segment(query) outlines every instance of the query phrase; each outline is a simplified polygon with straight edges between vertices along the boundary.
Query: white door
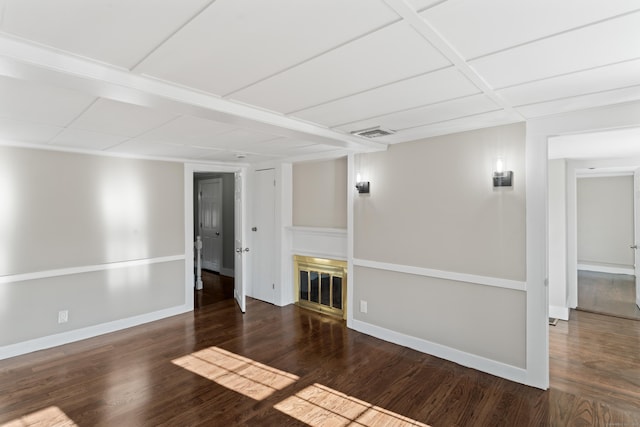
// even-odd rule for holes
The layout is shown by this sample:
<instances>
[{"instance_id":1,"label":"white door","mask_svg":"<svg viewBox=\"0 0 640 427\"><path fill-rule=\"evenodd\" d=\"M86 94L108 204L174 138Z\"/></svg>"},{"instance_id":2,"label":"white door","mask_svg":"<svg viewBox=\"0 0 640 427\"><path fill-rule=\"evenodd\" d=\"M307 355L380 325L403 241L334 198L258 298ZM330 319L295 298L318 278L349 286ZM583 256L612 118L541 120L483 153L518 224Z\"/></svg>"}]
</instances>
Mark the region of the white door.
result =
<instances>
[{"instance_id":1,"label":"white door","mask_svg":"<svg viewBox=\"0 0 640 427\"><path fill-rule=\"evenodd\" d=\"M255 171L255 185L253 195L254 204L252 210L253 214L252 231L252 292L253 297L269 303L275 303L275 264L274 260L275 238L275 171L271 169Z\"/></svg>"},{"instance_id":2,"label":"white door","mask_svg":"<svg viewBox=\"0 0 640 427\"><path fill-rule=\"evenodd\" d=\"M243 256L247 253L243 244L243 220L244 218L242 209L243 203L242 177L240 173L235 173L235 180L234 213L234 227L235 253L234 276L234 296L242 312L246 312L246 300L245 293L246 291Z\"/></svg>"},{"instance_id":3,"label":"white door","mask_svg":"<svg viewBox=\"0 0 640 427\"><path fill-rule=\"evenodd\" d=\"M203 245L202 254L202 268L214 271L219 272L221 268L222 258L222 190L222 178L210 179L199 181L199 211L200 233Z\"/></svg>"},{"instance_id":4,"label":"white door","mask_svg":"<svg viewBox=\"0 0 640 427\"><path fill-rule=\"evenodd\" d=\"M637 248L640 243L640 169L636 169L634 173L634 243L631 247L634 248L635 279L636 285L636 305L640 308L640 250Z\"/></svg>"}]
</instances>

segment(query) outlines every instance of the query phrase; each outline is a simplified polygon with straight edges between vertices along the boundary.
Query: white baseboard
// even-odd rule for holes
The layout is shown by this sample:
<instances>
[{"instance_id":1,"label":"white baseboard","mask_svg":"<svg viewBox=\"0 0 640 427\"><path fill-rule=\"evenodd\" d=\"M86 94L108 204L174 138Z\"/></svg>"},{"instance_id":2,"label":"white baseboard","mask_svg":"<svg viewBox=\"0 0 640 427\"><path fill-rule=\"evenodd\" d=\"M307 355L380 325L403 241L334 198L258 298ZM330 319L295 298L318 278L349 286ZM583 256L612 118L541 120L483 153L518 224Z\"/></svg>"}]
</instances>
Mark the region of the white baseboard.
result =
<instances>
[{"instance_id":1,"label":"white baseboard","mask_svg":"<svg viewBox=\"0 0 640 427\"><path fill-rule=\"evenodd\" d=\"M193 310L187 305L183 305L169 308L153 312L100 324L57 334L34 339L18 343L0 347L0 360L54 347L69 343L86 339L128 328L184 313Z\"/></svg>"},{"instance_id":2,"label":"white baseboard","mask_svg":"<svg viewBox=\"0 0 640 427\"><path fill-rule=\"evenodd\" d=\"M569 320L569 312L570 312L569 308L565 307L555 306L549 306L549 317L567 321Z\"/></svg>"},{"instance_id":3,"label":"white baseboard","mask_svg":"<svg viewBox=\"0 0 640 427\"><path fill-rule=\"evenodd\" d=\"M576 266L578 270L597 272L607 273L614 274L635 275L635 271L634 268L628 267L620 267L606 266L594 264L584 264L580 263Z\"/></svg>"},{"instance_id":4,"label":"white baseboard","mask_svg":"<svg viewBox=\"0 0 640 427\"><path fill-rule=\"evenodd\" d=\"M526 384L527 376L527 371L524 369L455 349L439 344L404 334L365 322L359 320L353 319L349 326L353 329L371 336L425 353L460 364L460 365L501 377L522 384Z\"/></svg>"}]
</instances>

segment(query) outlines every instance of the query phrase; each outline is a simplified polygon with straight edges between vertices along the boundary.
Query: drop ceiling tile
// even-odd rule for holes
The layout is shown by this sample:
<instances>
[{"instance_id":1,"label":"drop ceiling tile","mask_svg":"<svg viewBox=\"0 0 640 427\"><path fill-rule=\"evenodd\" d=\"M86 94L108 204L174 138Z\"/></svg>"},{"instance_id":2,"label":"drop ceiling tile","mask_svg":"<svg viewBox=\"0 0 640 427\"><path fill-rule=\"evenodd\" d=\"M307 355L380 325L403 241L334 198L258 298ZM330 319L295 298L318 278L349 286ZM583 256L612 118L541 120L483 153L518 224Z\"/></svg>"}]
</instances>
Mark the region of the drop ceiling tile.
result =
<instances>
[{"instance_id":1,"label":"drop ceiling tile","mask_svg":"<svg viewBox=\"0 0 640 427\"><path fill-rule=\"evenodd\" d=\"M193 145L205 145L209 144L213 141L221 134L239 129L231 125L201 118L190 116L182 116L141 135L136 139L169 143Z\"/></svg>"},{"instance_id":2,"label":"drop ceiling tile","mask_svg":"<svg viewBox=\"0 0 640 427\"><path fill-rule=\"evenodd\" d=\"M535 40L639 9L637 0L619 0L613 1L591 0L532 0L447 0L420 14L449 42L466 58L469 59Z\"/></svg>"},{"instance_id":3,"label":"drop ceiling tile","mask_svg":"<svg viewBox=\"0 0 640 427\"><path fill-rule=\"evenodd\" d=\"M448 101L404 111L356 122L341 126L337 129L349 132L369 128L376 126L381 126L388 129L399 130L423 126L436 123L496 110L500 108L499 106L484 94L480 94Z\"/></svg>"},{"instance_id":4,"label":"drop ceiling tile","mask_svg":"<svg viewBox=\"0 0 640 427\"><path fill-rule=\"evenodd\" d=\"M448 60L423 38L407 23L400 22L384 28L332 51L242 90L231 95L233 99L283 113L288 113L404 79L449 65Z\"/></svg>"},{"instance_id":5,"label":"drop ceiling tile","mask_svg":"<svg viewBox=\"0 0 640 427\"><path fill-rule=\"evenodd\" d=\"M516 108L524 117L529 118L537 117L602 106L640 100L640 86L634 86L625 88L585 95L528 105Z\"/></svg>"},{"instance_id":6,"label":"drop ceiling tile","mask_svg":"<svg viewBox=\"0 0 640 427\"><path fill-rule=\"evenodd\" d=\"M381 138L381 142L394 143L398 143L407 142L430 137L496 126L519 122L522 121L521 117L503 110L499 110L451 120L428 125L409 129L387 137Z\"/></svg>"},{"instance_id":7,"label":"drop ceiling tile","mask_svg":"<svg viewBox=\"0 0 640 427\"><path fill-rule=\"evenodd\" d=\"M206 149L166 143L144 141L133 139L108 149L107 151L110 152L142 156L179 158L188 159L195 159L210 154L211 150Z\"/></svg>"},{"instance_id":8,"label":"drop ceiling tile","mask_svg":"<svg viewBox=\"0 0 640 427\"><path fill-rule=\"evenodd\" d=\"M57 126L65 126L76 117L97 98L79 92L9 77L0 76L0 116L8 117L20 120Z\"/></svg>"},{"instance_id":9,"label":"drop ceiling tile","mask_svg":"<svg viewBox=\"0 0 640 427\"><path fill-rule=\"evenodd\" d=\"M425 9L426 8L441 2L444 0L409 0L409 2L417 12Z\"/></svg>"},{"instance_id":10,"label":"drop ceiling tile","mask_svg":"<svg viewBox=\"0 0 640 427\"><path fill-rule=\"evenodd\" d=\"M328 0L309 2L302 2L298 0L220 0L215 2L200 15L178 32L143 61L136 71L219 95L224 95L258 81L398 19L397 15L380 0Z\"/></svg>"},{"instance_id":11,"label":"drop ceiling tile","mask_svg":"<svg viewBox=\"0 0 640 427\"><path fill-rule=\"evenodd\" d=\"M523 83L633 59L640 58L640 36L640 12L562 34L474 60L469 63L493 88L502 88Z\"/></svg>"},{"instance_id":12,"label":"drop ceiling tile","mask_svg":"<svg viewBox=\"0 0 640 427\"><path fill-rule=\"evenodd\" d=\"M69 127L69 128L128 137L135 137L159 126L179 116L158 110L101 98L88 109L76 120Z\"/></svg>"},{"instance_id":13,"label":"drop ceiling tile","mask_svg":"<svg viewBox=\"0 0 640 427\"><path fill-rule=\"evenodd\" d=\"M55 126L37 123L18 120L8 117L0 117L0 139L9 142L17 142L41 144L46 143L64 128Z\"/></svg>"},{"instance_id":14,"label":"drop ceiling tile","mask_svg":"<svg viewBox=\"0 0 640 427\"><path fill-rule=\"evenodd\" d=\"M224 149L234 151L240 150L253 144L278 138L278 136L264 133L260 133L243 129L239 129L216 136L215 138L197 145L206 148Z\"/></svg>"},{"instance_id":15,"label":"drop ceiling tile","mask_svg":"<svg viewBox=\"0 0 640 427\"><path fill-rule=\"evenodd\" d=\"M456 69L450 67L365 92L295 113L294 116L333 127L352 122L431 104L480 92L478 88Z\"/></svg>"},{"instance_id":16,"label":"drop ceiling tile","mask_svg":"<svg viewBox=\"0 0 640 427\"><path fill-rule=\"evenodd\" d=\"M103 150L107 148L123 142L128 138L125 137L101 133L85 131L74 129L66 129L51 140L50 144L58 146L72 147L93 150Z\"/></svg>"},{"instance_id":17,"label":"drop ceiling tile","mask_svg":"<svg viewBox=\"0 0 640 427\"><path fill-rule=\"evenodd\" d=\"M79 55L127 68L133 66L165 39L178 29L207 4L211 0L158 1L154 0L118 1L105 1L64 0L54 1L30 0L3 0L2 5L2 20L0 20L0 30L17 36Z\"/></svg>"},{"instance_id":18,"label":"drop ceiling tile","mask_svg":"<svg viewBox=\"0 0 640 427\"><path fill-rule=\"evenodd\" d=\"M518 106L563 98L604 91L631 86L640 85L640 59L570 74L511 87L496 92L511 105Z\"/></svg>"},{"instance_id":19,"label":"drop ceiling tile","mask_svg":"<svg viewBox=\"0 0 640 427\"><path fill-rule=\"evenodd\" d=\"M276 158L281 156L268 156L257 154L247 153L243 158L238 158L236 152L218 151L212 151L211 153L205 156L199 158L199 160L215 161L219 162L232 163L256 163L268 161L272 161Z\"/></svg>"}]
</instances>

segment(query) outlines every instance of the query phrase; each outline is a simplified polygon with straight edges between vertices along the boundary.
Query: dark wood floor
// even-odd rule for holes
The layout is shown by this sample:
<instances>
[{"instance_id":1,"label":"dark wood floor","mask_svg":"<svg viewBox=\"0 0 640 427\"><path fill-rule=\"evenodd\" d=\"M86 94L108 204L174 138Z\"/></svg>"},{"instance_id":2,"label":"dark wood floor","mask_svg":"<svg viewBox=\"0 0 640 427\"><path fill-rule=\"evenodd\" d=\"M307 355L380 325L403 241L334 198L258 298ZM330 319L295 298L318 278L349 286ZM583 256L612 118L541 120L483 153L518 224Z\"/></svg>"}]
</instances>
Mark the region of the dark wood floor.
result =
<instances>
[{"instance_id":1,"label":"dark wood floor","mask_svg":"<svg viewBox=\"0 0 640 427\"><path fill-rule=\"evenodd\" d=\"M640 310L636 304L636 299L635 276L630 275L614 274L586 271L578 271L578 308L581 310L633 319L640 320Z\"/></svg>"},{"instance_id":2,"label":"dark wood floor","mask_svg":"<svg viewBox=\"0 0 640 427\"><path fill-rule=\"evenodd\" d=\"M572 313L572 320L551 328L551 390L543 391L520 385L346 329L343 322L292 306L281 308L249 298L246 315L239 312L234 299L226 299L190 313L76 343L0 361L0 425L55 425L102 426L201 426L378 425L487 426L536 426L593 425L640 426L640 336L636 322L585 313Z\"/></svg>"},{"instance_id":3,"label":"dark wood floor","mask_svg":"<svg viewBox=\"0 0 640 427\"><path fill-rule=\"evenodd\" d=\"M234 298L234 278L232 277L225 276L206 270L202 270L203 289L194 291L194 307L197 309L212 304Z\"/></svg>"}]
</instances>

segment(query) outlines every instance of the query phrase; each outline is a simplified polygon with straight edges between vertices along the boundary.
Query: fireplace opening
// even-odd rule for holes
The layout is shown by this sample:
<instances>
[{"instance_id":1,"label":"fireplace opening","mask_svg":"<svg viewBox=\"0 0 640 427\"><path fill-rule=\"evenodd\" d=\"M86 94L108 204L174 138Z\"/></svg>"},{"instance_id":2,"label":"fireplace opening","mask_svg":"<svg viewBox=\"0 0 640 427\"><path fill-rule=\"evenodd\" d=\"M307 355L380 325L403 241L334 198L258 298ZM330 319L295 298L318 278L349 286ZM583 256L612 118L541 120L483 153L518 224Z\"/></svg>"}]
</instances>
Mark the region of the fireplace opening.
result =
<instances>
[{"instance_id":1,"label":"fireplace opening","mask_svg":"<svg viewBox=\"0 0 640 427\"><path fill-rule=\"evenodd\" d=\"M346 319L347 262L343 261L295 255L294 262L296 293L296 304L301 307L312 310L317 311Z\"/></svg>"}]
</instances>

